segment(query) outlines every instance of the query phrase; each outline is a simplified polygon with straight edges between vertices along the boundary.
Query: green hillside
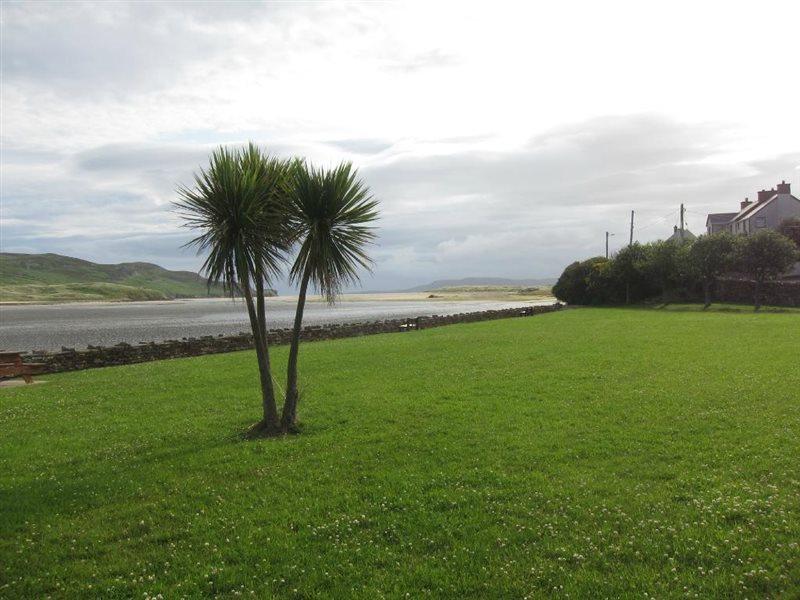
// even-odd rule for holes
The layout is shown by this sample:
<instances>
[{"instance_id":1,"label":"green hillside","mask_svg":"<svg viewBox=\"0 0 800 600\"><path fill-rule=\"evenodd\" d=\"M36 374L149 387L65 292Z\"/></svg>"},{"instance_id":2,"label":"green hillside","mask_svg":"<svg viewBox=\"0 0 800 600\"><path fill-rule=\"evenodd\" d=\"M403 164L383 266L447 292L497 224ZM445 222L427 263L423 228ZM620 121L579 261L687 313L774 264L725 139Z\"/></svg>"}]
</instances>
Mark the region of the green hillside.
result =
<instances>
[{"instance_id":1,"label":"green hillside","mask_svg":"<svg viewBox=\"0 0 800 600\"><path fill-rule=\"evenodd\" d=\"M141 262L113 264L100 264L56 254L28 254L0 253L0 302L51 302L105 300L115 301L138 300L155 300L215 296L223 295L222 287L215 285L208 289L207 280L196 273L187 271L171 271L154 264Z\"/></svg>"}]
</instances>

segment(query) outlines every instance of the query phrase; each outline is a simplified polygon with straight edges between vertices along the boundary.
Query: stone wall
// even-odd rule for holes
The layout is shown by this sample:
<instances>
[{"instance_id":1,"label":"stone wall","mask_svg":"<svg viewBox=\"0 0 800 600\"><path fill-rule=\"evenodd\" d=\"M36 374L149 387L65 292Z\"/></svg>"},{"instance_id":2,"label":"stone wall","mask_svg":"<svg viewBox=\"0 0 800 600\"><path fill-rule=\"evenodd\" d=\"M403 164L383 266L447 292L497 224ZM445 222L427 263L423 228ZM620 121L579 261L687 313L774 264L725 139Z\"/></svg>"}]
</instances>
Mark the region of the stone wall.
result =
<instances>
[{"instance_id":1,"label":"stone wall","mask_svg":"<svg viewBox=\"0 0 800 600\"><path fill-rule=\"evenodd\" d=\"M65 348L57 352L35 351L24 356L24 362L45 363L47 372L51 373L128 364L174 358L247 350L253 348L252 335L247 332L231 336L207 336L159 342L143 342L134 345L122 343L109 347L90 346L80 350ZM446 325L534 315L560 310L564 306L557 303L552 305L465 313L443 316L434 316L345 324L337 324L304 327L301 338L303 342L326 340L384 333L411 332L415 330ZM269 345L289 344L291 329L281 329L268 331Z\"/></svg>"},{"instance_id":2,"label":"stone wall","mask_svg":"<svg viewBox=\"0 0 800 600\"><path fill-rule=\"evenodd\" d=\"M764 283L762 293L762 304L770 306L777 306L800 307L800 281L788 280L777 280L779 281ZM713 299L718 302L725 302L751 304L754 302L754 281L739 279L721 279L717 283Z\"/></svg>"}]
</instances>

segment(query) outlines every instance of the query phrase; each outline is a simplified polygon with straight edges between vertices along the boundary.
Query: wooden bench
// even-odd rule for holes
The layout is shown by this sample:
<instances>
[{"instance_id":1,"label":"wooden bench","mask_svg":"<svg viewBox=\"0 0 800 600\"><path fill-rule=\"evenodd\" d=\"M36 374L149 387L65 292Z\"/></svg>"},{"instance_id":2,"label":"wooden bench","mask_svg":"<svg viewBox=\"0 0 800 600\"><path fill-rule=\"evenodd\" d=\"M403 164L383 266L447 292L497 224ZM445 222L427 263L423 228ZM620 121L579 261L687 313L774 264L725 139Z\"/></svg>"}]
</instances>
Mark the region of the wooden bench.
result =
<instances>
[{"instance_id":1,"label":"wooden bench","mask_svg":"<svg viewBox=\"0 0 800 600\"><path fill-rule=\"evenodd\" d=\"M7 378L22 377L26 383L33 383L32 375L37 375L44 372L46 365L43 363L24 363L22 359L22 352L0 351L0 377Z\"/></svg>"},{"instance_id":2,"label":"wooden bench","mask_svg":"<svg viewBox=\"0 0 800 600\"><path fill-rule=\"evenodd\" d=\"M400 325L400 331L419 330L419 318L414 319L406 319L405 323Z\"/></svg>"}]
</instances>

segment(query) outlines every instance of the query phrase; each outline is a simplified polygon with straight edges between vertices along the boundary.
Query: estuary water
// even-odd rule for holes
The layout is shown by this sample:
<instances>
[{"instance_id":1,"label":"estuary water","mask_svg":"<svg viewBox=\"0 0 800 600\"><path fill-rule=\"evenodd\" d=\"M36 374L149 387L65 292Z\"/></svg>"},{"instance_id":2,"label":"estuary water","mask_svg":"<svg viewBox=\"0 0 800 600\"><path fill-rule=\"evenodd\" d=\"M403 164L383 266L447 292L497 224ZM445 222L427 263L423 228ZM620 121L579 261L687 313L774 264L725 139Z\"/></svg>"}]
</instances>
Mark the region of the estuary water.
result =
<instances>
[{"instance_id":1,"label":"estuary water","mask_svg":"<svg viewBox=\"0 0 800 600\"><path fill-rule=\"evenodd\" d=\"M0 305L0 350L59 350L62 346L78 349L91 345L113 345L121 342L134 343L208 335L226 335L249 330L249 323L244 302L221 298L120 303L80 303L49 305ZM308 302L305 310L304 325L336 323L347 323L409 317L452 314L493 309L529 306L535 304L550 304L553 300L537 302L469 300L400 300L367 299L343 301L332 307L320 301ZM295 298L278 298L267 299L267 310L271 328L290 327L294 318Z\"/></svg>"}]
</instances>

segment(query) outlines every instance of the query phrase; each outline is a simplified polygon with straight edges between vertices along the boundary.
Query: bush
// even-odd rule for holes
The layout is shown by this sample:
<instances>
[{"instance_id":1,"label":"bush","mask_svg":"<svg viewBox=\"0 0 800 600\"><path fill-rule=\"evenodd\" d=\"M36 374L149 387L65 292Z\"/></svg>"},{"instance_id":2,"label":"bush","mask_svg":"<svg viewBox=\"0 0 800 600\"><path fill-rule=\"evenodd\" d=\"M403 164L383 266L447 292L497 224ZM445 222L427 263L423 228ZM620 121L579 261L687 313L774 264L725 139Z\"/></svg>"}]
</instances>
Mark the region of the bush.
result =
<instances>
[{"instance_id":1,"label":"bush","mask_svg":"<svg viewBox=\"0 0 800 600\"><path fill-rule=\"evenodd\" d=\"M611 275L616 284L616 295L624 299L626 303L639 302L655 295L657 288L648 277L648 270L649 248L637 242L619 251L613 258L611 269Z\"/></svg>"},{"instance_id":2,"label":"bush","mask_svg":"<svg viewBox=\"0 0 800 600\"><path fill-rule=\"evenodd\" d=\"M752 278L756 282L755 305L760 306L761 285L787 271L800 257L800 253L792 240L773 230L765 230L751 236L734 236L728 233L703 236L694 241L679 243L667 240L644 244L635 243L621 250L611 259L596 257L570 264L564 271L553 289L555 297L570 304L589 305L640 302L660 296L663 300L669 296L698 299L701 287L708 305L711 301L711 290L716 279L727 272L736 270ZM793 231L792 221L786 226Z\"/></svg>"},{"instance_id":3,"label":"bush","mask_svg":"<svg viewBox=\"0 0 800 600\"><path fill-rule=\"evenodd\" d=\"M686 263L686 256L691 246L691 242L677 243L670 241L657 241L643 246L644 256L642 263L643 278L647 281L647 287L663 296L668 292L684 286L687 280Z\"/></svg>"},{"instance_id":4,"label":"bush","mask_svg":"<svg viewBox=\"0 0 800 600\"><path fill-rule=\"evenodd\" d=\"M602 257L594 257L581 262L575 262L566 267L564 271L553 288L553 294L560 300L569 304L583 305L588 304L601 304L606 302L603 290L606 285L603 273L607 270L602 267L609 263L609 259Z\"/></svg>"}]
</instances>

